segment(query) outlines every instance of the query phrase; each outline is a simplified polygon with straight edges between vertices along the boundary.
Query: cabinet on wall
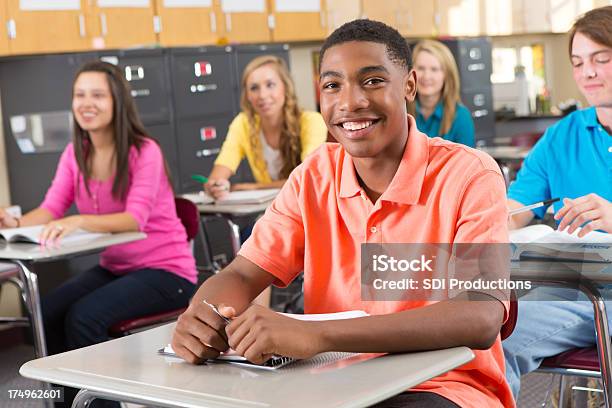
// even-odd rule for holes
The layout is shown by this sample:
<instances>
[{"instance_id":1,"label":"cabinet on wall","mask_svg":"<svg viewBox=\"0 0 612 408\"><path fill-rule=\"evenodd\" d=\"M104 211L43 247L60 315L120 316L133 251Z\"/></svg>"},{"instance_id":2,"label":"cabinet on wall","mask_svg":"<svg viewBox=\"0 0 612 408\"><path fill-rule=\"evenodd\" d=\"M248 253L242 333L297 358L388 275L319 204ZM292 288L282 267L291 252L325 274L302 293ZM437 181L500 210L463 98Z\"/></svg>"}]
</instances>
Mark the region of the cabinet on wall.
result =
<instances>
[{"instance_id":1,"label":"cabinet on wall","mask_svg":"<svg viewBox=\"0 0 612 408\"><path fill-rule=\"evenodd\" d=\"M269 9L266 0L251 0L247 2L235 0L221 0L221 8L222 16L218 24L221 30L223 40L232 43L239 43L244 42L248 43L265 42L271 41L271 34L269 14Z\"/></svg>"},{"instance_id":2,"label":"cabinet on wall","mask_svg":"<svg viewBox=\"0 0 612 408\"><path fill-rule=\"evenodd\" d=\"M151 0L97 0L91 1L87 10L90 35L94 48L121 48L155 44L157 40L154 25L154 12Z\"/></svg>"},{"instance_id":3,"label":"cabinet on wall","mask_svg":"<svg viewBox=\"0 0 612 408\"><path fill-rule=\"evenodd\" d=\"M317 40L323 40L327 34L327 25L324 0L309 0L306 2L296 2L289 0L271 0L271 14L273 18L272 40L277 41L294 41Z\"/></svg>"},{"instance_id":4,"label":"cabinet on wall","mask_svg":"<svg viewBox=\"0 0 612 408\"><path fill-rule=\"evenodd\" d=\"M203 0L200 4L189 7L178 6L174 3L166 0L155 0L156 4L156 14L159 19L159 30L158 34L159 42L162 46L180 46L206 44L216 44L219 38L218 21L221 15L220 10L212 0L207 1Z\"/></svg>"},{"instance_id":5,"label":"cabinet on wall","mask_svg":"<svg viewBox=\"0 0 612 408\"><path fill-rule=\"evenodd\" d=\"M357 19L361 17L361 7L358 1L352 0L326 0L326 9L325 11L327 34L329 34L342 25L347 22Z\"/></svg>"},{"instance_id":6,"label":"cabinet on wall","mask_svg":"<svg viewBox=\"0 0 612 408\"><path fill-rule=\"evenodd\" d=\"M0 29L0 55L6 55L9 53L8 38L8 34L6 29ZM7 14L6 3L0 3L0 23L3 23L7 21Z\"/></svg>"},{"instance_id":7,"label":"cabinet on wall","mask_svg":"<svg viewBox=\"0 0 612 408\"><path fill-rule=\"evenodd\" d=\"M479 0L436 0L436 14L435 18L439 36L477 36L483 33L481 25L481 15L482 9Z\"/></svg>"},{"instance_id":8,"label":"cabinet on wall","mask_svg":"<svg viewBox=\"0 0 612 408\"><path fill-rule=\"evenodd\" d=\"M419 0L403 0L399 2L397 14L397 19L398 23L397 28L400 33L406 37L429 37L435 35L436 31L435 22L435 3L431 1L424 2Z\"/></svg>"},{"instance_id":9,"label":"cabinet on wall","mask_svg":"<svg viewBox=\"0 0 612 408\"><path fill-rule=\"evenodd\" d=\"M517 22L513 24L513 34L528 33L546 33L550 32L559 33L564 33L568 31L576 18L580 15L593 8L598 6L597 2L592 0L543 0L539 1L521 0L512 0L513 14L513 20Z\"/></svg>"},{"instance_id":10,"label":"cabinet on wall","mask_svg":"<svg viewBox=\"0 0 612 408\"><path fill-rule=\"evenodd\" d=\"M7 25L9 33L9 50L11 54L20 54L83 50L88 49L90 45L88 38L85 17L85 0L63 0L54 4L53 2L31 2L28 7L22 8L19 0L7 0Z\"/></svg>"}]
</instances>

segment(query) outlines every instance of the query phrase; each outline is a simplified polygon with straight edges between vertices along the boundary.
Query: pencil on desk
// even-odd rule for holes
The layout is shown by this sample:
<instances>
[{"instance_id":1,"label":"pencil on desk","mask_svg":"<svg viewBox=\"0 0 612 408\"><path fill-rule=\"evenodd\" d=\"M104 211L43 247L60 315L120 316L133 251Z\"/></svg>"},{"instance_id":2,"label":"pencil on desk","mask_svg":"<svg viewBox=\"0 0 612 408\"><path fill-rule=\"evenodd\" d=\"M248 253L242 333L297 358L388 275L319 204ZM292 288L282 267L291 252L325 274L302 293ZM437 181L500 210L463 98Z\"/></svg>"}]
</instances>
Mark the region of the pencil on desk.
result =
<instances>
[{"instance_id":1,"label":"pencil on desk","mask_svg":"<svg viewBox=\"0 0 612 408\"><path fill-rule=\"evenodd\" d=\"M547 206L551 204L560 200L559 198L554 198L552 199L546 200L522 207L509 211L510 216L527 211L544 206Z\"/></svg>"}]
</instances>

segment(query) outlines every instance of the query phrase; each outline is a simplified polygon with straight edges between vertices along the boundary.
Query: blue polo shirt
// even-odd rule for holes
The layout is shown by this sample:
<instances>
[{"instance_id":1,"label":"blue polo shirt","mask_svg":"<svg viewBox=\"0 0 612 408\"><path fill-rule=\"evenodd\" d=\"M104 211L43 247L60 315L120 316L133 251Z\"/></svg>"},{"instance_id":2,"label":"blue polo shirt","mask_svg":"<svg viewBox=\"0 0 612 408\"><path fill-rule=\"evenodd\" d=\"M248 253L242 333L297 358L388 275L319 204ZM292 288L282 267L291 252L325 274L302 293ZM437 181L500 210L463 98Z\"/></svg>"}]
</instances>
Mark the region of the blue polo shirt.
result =
<instances>
[{"instance_id":1,"label":"blue polo shirt","mask_svg":"<svg viewBox=\"0 0 612 408\"><path fill-rule=\"evenodd\" d=\"M443 139L473 147L475 144L474 136L475 132L474 125L470 112L465 106L457 103L456 108L455 116L448 132L441 136ZM435 137L439 136L439 132L444 109L441 101L438 103L429 118L425 120L421 112L420 105L417 99L416 104L416 122L418 130L426 134L430 137Z\"/></svg>"},{"instance_id":2,"label":"blue polo shirt","mask_svg":"<svg viewBox=\"0 0 612 408\"><path fill-rule=\"evenodd\" d=\"M524 161L515 181L509 186L508 197L526 205L553 198L567 198L574 199L591 193L595 193L608 201L612 201L612 137L597 120L595 107L574 112L547 129L544 135L536 144ZM536 217L541 218L545 215L546 208L541 207L533 210ZM560 201L553 204L555 214L564 204Z\"/></svg>"}]
</instances>

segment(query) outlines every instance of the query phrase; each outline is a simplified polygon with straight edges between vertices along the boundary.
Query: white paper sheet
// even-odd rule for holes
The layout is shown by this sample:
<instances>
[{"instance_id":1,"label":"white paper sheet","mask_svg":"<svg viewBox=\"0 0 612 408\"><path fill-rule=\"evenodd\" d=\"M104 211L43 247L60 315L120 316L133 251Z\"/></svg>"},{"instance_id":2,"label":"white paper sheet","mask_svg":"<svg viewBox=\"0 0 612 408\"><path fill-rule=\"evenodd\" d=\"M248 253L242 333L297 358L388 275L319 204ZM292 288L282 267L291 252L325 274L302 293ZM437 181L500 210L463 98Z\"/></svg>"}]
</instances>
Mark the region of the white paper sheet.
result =
<instances>
[{"instance_id":1,"label":"white paper sheet","mask_svg":"<svg viewBox=\"0 0 612 408\"><path fill-rule=\"evenodd\" d=\"M280 12L321 12L320 0L275 0L275 11Z\"/></svg>"},{"instance_id":2,"label":"white paper sheet","mask_svg":"<svg viewBox=\"0 0 612 408\"><path fill-rule=\"evenodd\" d=\"M150 7L150 0L97 0L98 7L114 7L135 8L145 8Z\"/></svg>"},{"instance_id":3,"label":"white paper sheet","mask_svg":"<svg viewBox=\"0 0 612 408\"><path fill-rule=\"evenodd\" d=\"M68 10L80 10L81 6L80 4L80 0L55 0L51 1L47 0L20 0L19 4L20 10L29 11L45 11Z\"/></svg>"},{"instance_id":4,"label":"white paper sheet","mask_svg":"<svg viewBox=\"0 0 612 408\"><path fill-rule=\"evenodd\" d=\"M167 8L178 8L197 7L208 8L212 7L212 0L164 0L163 6Z\"/></svg>"},{"instance_id":5,"label":"white paper sheet","mask_svg":"<svg viewBox=\"0 0 612 408\"><path fill-rule=\"evenodd\" d=\"M250 0L246 1L242 0L222 0L222 10L224 13L253 12L258 12L262 13L266 11L265 0Z\"/></svg>"}]
</instances>

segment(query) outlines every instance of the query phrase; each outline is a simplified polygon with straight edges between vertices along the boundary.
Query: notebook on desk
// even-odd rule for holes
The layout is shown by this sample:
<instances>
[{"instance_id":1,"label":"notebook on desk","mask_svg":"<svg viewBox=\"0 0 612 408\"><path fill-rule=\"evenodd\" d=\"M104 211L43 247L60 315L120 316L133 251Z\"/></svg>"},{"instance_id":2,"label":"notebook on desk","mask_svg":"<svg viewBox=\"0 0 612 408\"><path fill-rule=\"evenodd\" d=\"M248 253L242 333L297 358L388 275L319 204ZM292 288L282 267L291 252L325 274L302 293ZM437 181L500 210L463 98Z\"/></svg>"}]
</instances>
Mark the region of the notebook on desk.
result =
<instances>
[{"instance_id":1,"label":"notebook on desk","mask_svg":"<svg viewBox=\"0 0 612 408\"><path fill-rule=\"evenodd\" d=\"M38 225L36 226L22 227L18 228L0 229L0 241L11 243L23 243L40 244L39 237L45 225ZM96 233L90 232L80 229L79 229L60 239L62 243L71 243L92 240L101 236L110 235L105 233Z\"/></svg>"},{"instance_id":2,"label":"notebook on desk","mask_svg":"<svg viewBox=\"0 0 612 408\"><path fill-rule=\"evenodd\" d=\"M215 363L228 363L245 367L269 370L275 370L300 361L306 361L313 366L318 366L335 362L345 359L354 357L361 353L333 352L321 353L307 360L298 360L293 358L282 356L273 356L262 364L256 364L249 361L230 348L227 352L221 354L216 358L208 361ZM311 321L318 321L348 319L369 316L365 311L348 311L346 312L320 314L290 314L282 313L283 315L300 320ZM158 354L168 356L179 358L175 353L170 344L158 350Z\"/></svg>"},{"instance_id":3,"label":"notebook on desk","mask_svg":"<svg viewBox=\"0 0 612 408\"><path fill-rule=\"evenodd\" d=\"M605 263L612 262L612 234L595 231L589 233L583 237L578 237L579 228L572 234L562 231L555 230L550 226L539 224L515 230L510 232L510 241L512 245L512 260L529 259L538 259L554 261L600 262Z\"/></svg>"},{"instance_id":4,"label":"notebook on desk","mask_svg":"<svg viewBox=\"0 0 612 408\"><path fill-rule=\"evenodd\" d=\"M233 191L229 193L223 198L215 200L204 192L201 192L184 194L181 196L197 204L236 205L245 204L243 205L261 204L273 200L281 189L262 189L260 190L255 190Z\"/></svg>"}]
</instances>

